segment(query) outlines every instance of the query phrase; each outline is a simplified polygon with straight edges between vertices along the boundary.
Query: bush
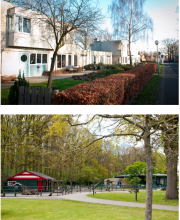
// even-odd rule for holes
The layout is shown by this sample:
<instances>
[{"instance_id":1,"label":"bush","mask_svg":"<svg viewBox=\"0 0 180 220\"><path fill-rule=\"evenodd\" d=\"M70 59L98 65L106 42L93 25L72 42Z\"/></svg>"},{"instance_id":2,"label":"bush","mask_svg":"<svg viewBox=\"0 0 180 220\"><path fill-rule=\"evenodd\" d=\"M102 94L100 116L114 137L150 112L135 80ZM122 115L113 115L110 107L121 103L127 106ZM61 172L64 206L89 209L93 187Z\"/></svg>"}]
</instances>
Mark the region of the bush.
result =
<instances>
[{"instance_id":1,"label":"bush","mask_svg":"<svg viewBox=\"0 0 180 220\"><path fill-rule=\"evenodd\" d=\"M53 100L53 104L58 105L119 105L128 104L134 95L135 96L138 92L140 92L142 88L150 78L155 72L156 68L156 64L148 64L141 67L137 67L129 70L124 73L119 73L108 76L102 78L96 79L89 83L84 83L70 88L54 95Z\"/></svg>"},{"instance_id":2,"label":"bush","mask_svg":"<svg viewBox=\"0 0 180 220\"><path fill-rule=\"evenodd\" d=\"M12 105L17 105L18 103L18 92L19 86L29 87L29 82L27 82L24 76L24 73L22 78L20 73L17 79L14 83L14 85L10 87L9 96L8 95L9 104Z\"/></svg>"}]
</instances>

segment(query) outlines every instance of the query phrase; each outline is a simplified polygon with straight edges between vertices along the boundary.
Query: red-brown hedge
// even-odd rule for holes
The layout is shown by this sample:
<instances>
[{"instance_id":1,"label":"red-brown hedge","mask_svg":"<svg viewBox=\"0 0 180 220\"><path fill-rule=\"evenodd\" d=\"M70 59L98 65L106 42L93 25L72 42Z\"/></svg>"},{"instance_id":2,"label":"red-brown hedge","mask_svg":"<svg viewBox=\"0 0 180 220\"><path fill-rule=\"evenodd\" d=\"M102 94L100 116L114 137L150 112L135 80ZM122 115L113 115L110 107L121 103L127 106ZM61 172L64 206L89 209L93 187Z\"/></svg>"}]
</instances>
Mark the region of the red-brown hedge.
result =
<instances>
[{"instance_id":1,"label":"red-brown hedge","mask_svg":"<svg viewBox=\"0 0 180 220\"><path fill-rule=\"evenodd\" d=\"M143 66L134 68L123 73L116 74L102 78L97 79L89 83L85 83L77 85L54 95L53 100L53 105L118 105L127 104L132 98L134 96L139 92L156 70L156 63L151 63Z\"/></svg>"}]
</instances>

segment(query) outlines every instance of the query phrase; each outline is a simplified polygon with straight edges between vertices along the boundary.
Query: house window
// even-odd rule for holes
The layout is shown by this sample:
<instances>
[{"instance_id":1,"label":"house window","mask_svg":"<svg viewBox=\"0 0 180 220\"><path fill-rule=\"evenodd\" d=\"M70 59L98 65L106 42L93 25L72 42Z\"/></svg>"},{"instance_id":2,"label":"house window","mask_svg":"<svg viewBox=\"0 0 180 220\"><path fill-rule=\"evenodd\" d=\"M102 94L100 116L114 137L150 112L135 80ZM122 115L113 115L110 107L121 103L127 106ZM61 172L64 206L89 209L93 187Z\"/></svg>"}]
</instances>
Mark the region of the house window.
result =
<instances>
[{"instance_id":1,"label":"house window","mask_svg":"<svg viewBox=\"0 0 180 220\"><path fill-rule=\"evenodd\" d=\"M61 63L62 63L61 59L61 55L57 55L57 68L61 68Z\"/></svg>"},{"instance_id":2,"label":"house window","mask_svg":"<svg viewBox=\"0 0 180 220\"><path fill-rule=\"evenodd\" d=\"M36 54L30 54L30 64L36 64Z\"/></svg>"},{"instance_id":3,"label":"house window","mask_svg":"<svg viewBox=\"0 0 180 220\"><path fill-rule=\"evenodd\" d=\"M117 50L121 50L121 43L118 43L117 46Z\"/></svg>"},{"instance_id":4,"label":"house window","mask_svg":"<svg viewBox=\"0 0 180 220\"><path fill-rule=\"evenodd\" d=\"M21 61L24 62L28 61L27 60L27 56L26 55L22 55L21 57Z\"/></svg>"},{"instance_id":5,"label":"house window","mask_svg":"<svg viewBox=\"0 0 180 220\"><path fill-rule=\"evenodd\" d=\"M61 68L66 66L66 55L57 55L57 68Z\"/></svg>"},{"instance_id":6,"label":"house window","mask_svg":"<svg viewBox=\"0 0 180 220\"><path fill-rule=\"evenodd\" d=\"M41 54L37 54L37 63L41 63Z\"/></svg>"},{"instance_id":7,"label":"house window","mask_svg":"<svg viewBox=\"0 0 180 220\"><path fill-rule=\"evenodd\" d=\"M9 16L8 28L10 32L13 31L13 17L11 16Z\"/></svg>"},{"instance_id":8,"label":"house window","mask_svg":"<svg viewBox=\"0 0 180 220\"><path fill-rule=\"evenodd\" d=\"M42 54L42 63L46 63L47 65L47 54Z\"/></svg>"},{"instance_id":9,"label":"house window","mask_svg":"<svg viewBox=\"0 0 180 220\"><path fill-rule=\"evenodd\" d=\"M62 55L62 67L65 67L66 65L66 55Z\"/></svg>"},{"instance_id":10,"label":"house window","mask_svg":"<svg viewBox=\"0 0 180 220\"><path fill-rule=\"evenodd\" d=\"M31 26L31 22L30 19L24 18L20 16L15 16L15 31L17 32L21 32L30 33Z\"/></svg>"},{"instance_id":11,"label":"house window","mask_svg":"<svg viewBox=\"0 0 180 220\"><path fill-rule=\"evenodd\" d=\"M103 56L100 56L100 62L103 63Z\"/></svg>"},{"instance_id":12,"label":"house window","mask_svg":"<svg viewBox=\"0 0 180 220\"><path fill-rule=\"evenodd\" d=\"M28 33L30 33L30 19L23 18L23 32Z\"/></svg>"},{"instance_id":13,"label":"house window","mask_svg":"<svg viewBox=\"0 0 180 220\"><path fill-rule=\"evenodd\" d=\"M12 186L17 182L15 181L8 181L7 184L8 186Z\"/></svg>"},{"instance_id":14,"label":"house window","mask_svg":"<svg viewBox=\"0 0 180 220\"><path fill-rule=\"evenodd\" d=\"M68 65L71 65L71 55L68 55Z\"/></svg>"},{"instance_id":15,"label":"house window","mask_svg":"<svg viewBox=\"0 0 180 220\"><path fill-rule=\"evenodd\" d=\"M127 63L127 57L125 57L125 63Z\"/></svg>"},{"instance_id":16,"label":"house window","mask_svg":"<svg viewBox=\"0 0 180 220\"><path fill-rule=\"evenodd\" d=\"M18 32L22 32L22 17L18 16L15 16L15 31Z\"/></svg>"},{"instance_id":17,"label":"house window","mask_svg":"<svg viewBox=\"0 0 180 220\"><path fill-rule=\"evenodd\" d=\"M74 55L74 66L77 66L77 55Z\"/></svg>"}]
</instances>

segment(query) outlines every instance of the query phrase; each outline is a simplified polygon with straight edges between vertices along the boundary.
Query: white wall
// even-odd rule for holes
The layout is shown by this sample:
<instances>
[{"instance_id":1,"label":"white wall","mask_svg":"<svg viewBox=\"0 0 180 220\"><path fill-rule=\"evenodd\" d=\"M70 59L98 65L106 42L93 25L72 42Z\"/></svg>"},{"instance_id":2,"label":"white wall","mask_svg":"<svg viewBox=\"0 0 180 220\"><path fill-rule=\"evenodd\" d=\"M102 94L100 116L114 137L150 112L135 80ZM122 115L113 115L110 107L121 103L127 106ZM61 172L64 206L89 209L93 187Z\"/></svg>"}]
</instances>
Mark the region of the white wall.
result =
<instances>
[{"instance_id":1,"label":"white wall","mask_svg":"<svg viewBox=\"0 0 180 220\"><path fill-rule=\"evenodd\" d=\"M112 62L113 64L120 63L125 64L130 63L130 60L128 54L128 43L129 42L120 40L118 41L104 41L102 42L95 39L93 43L89 44L91 45L91 51L96 50L100 48L101 51L105 51L112 52ZM135 56L132 57L133 64L139 62L140 62L140 55L139 57L138 52L137 48L135 44L131 44L131 54ZM120 43L120 47L119 45Z\"/></svg>"},{"instance_id":2,"label":"white wall","mask_svg":"<svg viewBox=\"0 0 180 220\"><path fill-rule=\"evenodd\" d=\"M30 11L31 10L25 11L21 7L16 7L12 4L1 0L1 37L2 59L1 58L2 74L5 75L14 75L14 74L18 75L20 67L19 65L20 53L22 52L26 52L30 55L32 53L39 53L43 54L44 53L48 54L48 61L47 66L50 71L51 59L54 53L50 49L54 48L55 44L54 38L51 34L51 30L48 31L48 26L44 23L38 23L37 20L32 17L32 14L34 17L34 12ZM78 67L80 67L91 63L91 56L93 55L97 57L97 61L100 55L104 57L104 63L108 62L107 61L107 56L109 56L112 63L112 53L105 52L99 51L93 51L92 55L89 50L83 51L78 49L78 45L74 43L74 40L70 39L70 35L66 35L66 43L58 52L58 54L64 55L68 56L69 54L78 56ZM8 17L10 14L14 19L16 15L21 16L28 19L31 19L31 29L30 33L19 32L15 32L15 28L9 32L8 29ZM68 60L66 57L66 65L68 65ZM70 34L74 38L74 32ZM55 69L57 69L57 62L55 65ZM72 60L73 62L73 55Z\"/></svg>"}]
</instances>

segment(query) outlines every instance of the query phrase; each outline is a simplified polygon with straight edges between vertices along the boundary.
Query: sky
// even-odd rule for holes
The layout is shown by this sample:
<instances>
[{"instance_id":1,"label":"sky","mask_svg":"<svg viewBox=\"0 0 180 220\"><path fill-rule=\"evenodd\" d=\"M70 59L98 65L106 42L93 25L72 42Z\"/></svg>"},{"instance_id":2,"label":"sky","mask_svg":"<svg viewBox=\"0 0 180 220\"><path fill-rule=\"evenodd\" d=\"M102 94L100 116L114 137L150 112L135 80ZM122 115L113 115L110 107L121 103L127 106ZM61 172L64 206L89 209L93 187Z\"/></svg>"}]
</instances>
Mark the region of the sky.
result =
<instances>
[{"instance_id":1,"label":"sky","mask_svg":"<svg viewBox=\"0 0 180 220\"><path fill-rule=\"evenodd\" d=\"M179 38L177 30L179 25L177 21L178 15L175 11L176 11L176 7L180 4L178 0L146 0L144 7L144 11L148 13L148 14L153 20L154 25L153 38L152 38L148 40L148 44L144 43L145 44L141 44L141 50L151 51L152 50L156 50L156 46L153 42L158 39L161 44L161 40L165 39L166 38L174 38L178 39ZM99 6L104 14L108 15L107 11L108 7L111 3L111 0L99 0ZM108 18L106 24L105 22L104 28L108 27L108 30L112 31L112 28L110 18ZM160 44L159 47L160 48L163 46Z\"/></svg>"}]
</instances>

